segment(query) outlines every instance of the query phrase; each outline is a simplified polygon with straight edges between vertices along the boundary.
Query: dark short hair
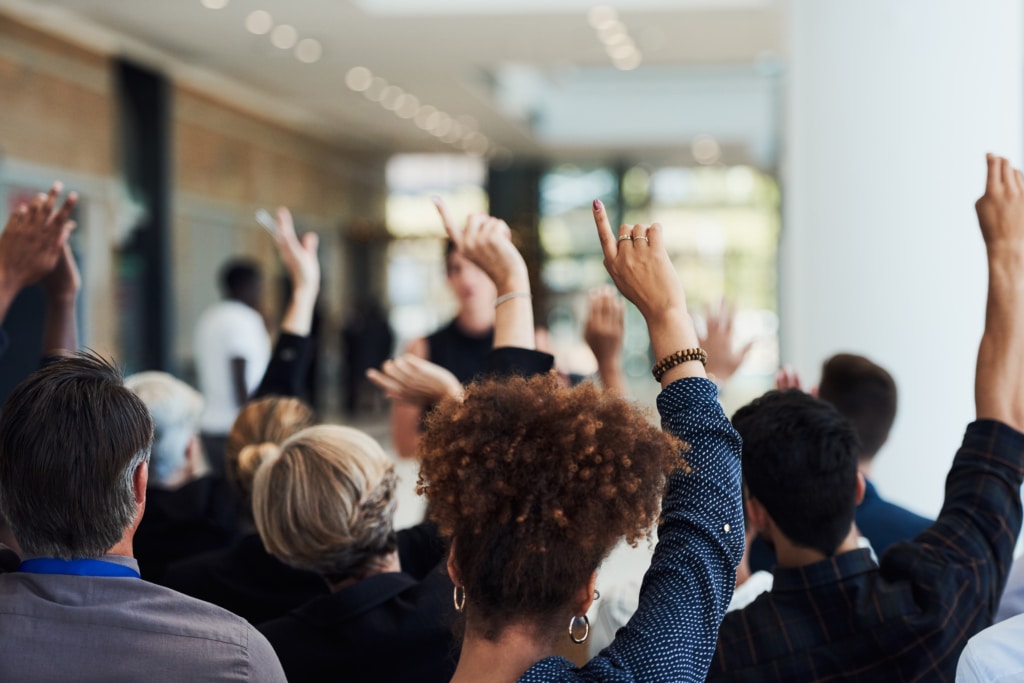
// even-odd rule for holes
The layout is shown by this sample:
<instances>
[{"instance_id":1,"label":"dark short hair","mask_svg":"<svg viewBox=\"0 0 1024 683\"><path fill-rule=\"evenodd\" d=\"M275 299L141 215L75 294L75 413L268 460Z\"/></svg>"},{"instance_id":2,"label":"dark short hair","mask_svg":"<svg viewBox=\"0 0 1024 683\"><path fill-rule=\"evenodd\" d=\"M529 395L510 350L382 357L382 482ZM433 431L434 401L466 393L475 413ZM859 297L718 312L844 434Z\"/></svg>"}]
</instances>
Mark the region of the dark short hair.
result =
<instances>
[{"instance_id":1,"label":"dark short hair","mask_svg":"<svg viewBox=\"0 0 1024 683\"><path fill-rule=\"evenodd\" d=\"M892 376L884 369L863 356L843 353L832 357L824 363L818 391L818 397L830 403L849 420L858 435L862 447L859 457L863 460L869 460L874 457L884 444L895 419L897 408L897 388Z\"/></svg>"},{"instance_id":2,"label":"dark short hair","mask_svg":"<svg viewBox=\"0 0 1024 683\"><path fill-rule=\"evenodd\" d=\"M119 541L137 513L133 484L135 468L149 458L153 431L152 419L144 403L123 385L121 373L110 362L92 353L80 353L60 359L31 375L13 390L0 413L0 511L6 516L21 547L27 554L67 559L100 557Z\"/></svg>"},{"instance_id":3,"label":"dark short hair","mask_svg":"<svg viewBox=\"0 0 1024 683\"><path fill-rule=\"evenodd\" d=\"M258 285L262 278L260 267L256 262L248 259L233 259L223 266L220 273L220 283L225 296L238 297L247 289Z\"/></svg>"},{"instance_id":4,"label":"dark short hair","mask_svg":"<svg viewBox=\"0 0 1024 683\"><path fill-rule=\"evenodd\" d=\"M857 458L859 447L857 436L850 424L833 406L798 390L769 392L736 412L732 422L742 438L742 472L750 497L759 501L780 530L795 544L832 555L849 533L856 506Z\"/></svg>"}]
</instances>

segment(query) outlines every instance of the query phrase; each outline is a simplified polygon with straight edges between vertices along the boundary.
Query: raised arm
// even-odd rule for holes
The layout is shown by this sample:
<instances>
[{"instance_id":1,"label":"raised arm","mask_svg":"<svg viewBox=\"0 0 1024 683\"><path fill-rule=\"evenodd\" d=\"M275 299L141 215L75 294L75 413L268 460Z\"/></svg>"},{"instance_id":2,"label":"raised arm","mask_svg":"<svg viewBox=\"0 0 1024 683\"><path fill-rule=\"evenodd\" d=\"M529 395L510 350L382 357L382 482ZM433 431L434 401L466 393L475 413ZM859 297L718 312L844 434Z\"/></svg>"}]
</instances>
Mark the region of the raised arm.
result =
<instances>
[{"instance_id":1,"label":"raised arm","mask_svg":"<svg viewBox=\"0 0 1024 683\"><path fill-rule=\"evenodd\" d=\"M291 396L299 396L302 392L311 357L311 345L310 334L314 309L319 292L321 271L318 259L318 236L312 232L306 233L300 240L296 234L292 217L288 209L280 206L276 213L275 247L288 273L292 288L291 296L281 324L281 330L268 366L253 398L257 398L273 394Z\"/></svg>"},{"instance_id":2,"label":"raised arm","mask_svg":"<svg viewBox=\"0 0 1024 683\"><path fill-rule=\"evenodd\" d=\"M700 360L686 360L666 369L661 378L663 390L657 402L665 427L690 445L684 457L687 464L671 476L663 501L658 545L642 586L637 612L606 649L587 666L596 679L648 680L654 671L658 680L704 681L710 662L719 626L733 592L736 568L745 550L740 489L740 439L721 410L714 385L707 380ZM647 321L654 350L659 359L696 347L698 338L687 311L683 288L664 247L660 226L622 226L616 236L599 201L594 204L594 215L605 256L605 265L622 294L636 305Z\"/></svg>"},{"instance_id":3,"label":"raised arm","mask_svg":"<svg viewBox=\"0 0 1024 683\"><path fill-rule=\"evenodd\" d=\"M977 418L998 421L1024 432L1024 312L1024 179L1008 160L990 154L987 158L988 178L985 193L977 202L976 207L987 256L989 273L985 328L979 348L976 371L975 394Z\"/></svg>"},{"instance_id":4,"label":"raised arm","mask_svg":"<svg viewBox=\"0 0 1024 683\"><path fill-rule=\"evenodd\" d=\"M700 337L700 344L708 353L707 373L722 387L736 372L745 359L753 345L753 339L737 349L735 344L734 333L735 311L724 297L717 308L705 307L706 333Z\"/></svg>"},{"instance_id":5,"label":"raised arm","mask_svg":"<svg viewBox=\"0 0 1024 683\"><path fill-rule=\"evenodd\" d=\"M0 235L0 322L1 324L13 300L22 289L38 282L48 273L52 271L62 256L65 244L76 223L69 218L79 196L73 192L69 194L60 208L56 208L58 199L63 187L60 182L55 182L47 194L40 194L27 206L21 205L11 214L3 231Z\"/></svg>"},{"instance_id":6,"label":"raised arm","mask_svg":"<svg viewBox=\"0 0 1024 683\"><path fill-rule=\"evenodd\" d=\"M622 353L625 330L624 321L624 305L612 287L603 287L591 292L589 299L589 310L584 329L584 339L594 354L598 365L597 373L603 387L622 396L627 396L629 392L628 385L622 365Z\"/></svg>"},{"instance_id":7,"label":"raised arm","mask_svg":"<svg viewBox=\"0 0 1024 683\"><path fill-rule=\"evenodd\" d=\"M46 302L42 352L44 357L67 355L76 350L78 346L76 311L77 296L81 286L81 277L69 244L65 243L60 257L54 269L41 280L45 294Z\"/></svg>"}]
</instances>

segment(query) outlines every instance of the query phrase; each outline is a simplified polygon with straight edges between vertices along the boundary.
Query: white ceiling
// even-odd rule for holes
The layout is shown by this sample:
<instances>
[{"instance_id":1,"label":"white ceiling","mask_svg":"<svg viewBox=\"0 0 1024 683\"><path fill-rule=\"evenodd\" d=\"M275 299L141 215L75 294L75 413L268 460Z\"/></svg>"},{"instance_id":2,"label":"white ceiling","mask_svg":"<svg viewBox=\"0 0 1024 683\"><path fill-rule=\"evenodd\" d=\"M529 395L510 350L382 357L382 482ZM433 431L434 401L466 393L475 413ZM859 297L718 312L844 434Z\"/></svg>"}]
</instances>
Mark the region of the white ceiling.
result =
<instances>
[{"instance_id":1,"label":"white ceiling","mask_svg":"<svg viewBox=\"0 0 1024 683\"><path fill-rule=\"evenodd\" d=\"M346 86L345 76L352 67L362 66L426 103L479 128L493 150L531 156L600 155L665 151L666 144L685 148L688 139L701 132L724 136L723 145L753 148L752 157L765 162L757 148L770 144L756 138L773 135L764 83L773 83L782 46L780 9L776 0L625 0L611 3L644 59L635 71L617 71L588 19L589 0L229 0L223 9L207 9L201 0L0 0L0 8L65 36L166 69L174 76L271 116L310 127L349 144L399 151L452 151L456 149ZM299 38L314 38L323 45L322 59L313 64L300 63L293 51L275 48L267 35L255 36L245 28L246 17L255 10L269 11L276 25L285 23L296 27ZM749 123L735 117L737 106L755 112ZM729 124L718 131L719 119Z\"/></svg>"}]
</instances>

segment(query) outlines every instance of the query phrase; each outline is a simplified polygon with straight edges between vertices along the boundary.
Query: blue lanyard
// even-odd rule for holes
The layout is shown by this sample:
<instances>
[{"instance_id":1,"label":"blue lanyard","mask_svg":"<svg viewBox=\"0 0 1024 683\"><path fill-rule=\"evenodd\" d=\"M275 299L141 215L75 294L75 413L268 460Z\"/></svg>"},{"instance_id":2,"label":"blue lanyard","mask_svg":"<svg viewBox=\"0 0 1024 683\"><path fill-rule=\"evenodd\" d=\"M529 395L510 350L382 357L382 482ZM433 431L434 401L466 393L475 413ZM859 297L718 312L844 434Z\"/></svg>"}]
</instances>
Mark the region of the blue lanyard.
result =
<instances>
[{"instance_id":1,"label":"blue lanyard","mask_svg":"<svg viewBox=\"0 0 1024 683\"><path fill-rule=\"evenodd\" d=\"M129 567L112 562L92 559L65 560L54 558L34 558L22 562L19 568L21 572L40 574L50 574L134 578L141 578L140 573Z\"/></svg>"}]
</instances>

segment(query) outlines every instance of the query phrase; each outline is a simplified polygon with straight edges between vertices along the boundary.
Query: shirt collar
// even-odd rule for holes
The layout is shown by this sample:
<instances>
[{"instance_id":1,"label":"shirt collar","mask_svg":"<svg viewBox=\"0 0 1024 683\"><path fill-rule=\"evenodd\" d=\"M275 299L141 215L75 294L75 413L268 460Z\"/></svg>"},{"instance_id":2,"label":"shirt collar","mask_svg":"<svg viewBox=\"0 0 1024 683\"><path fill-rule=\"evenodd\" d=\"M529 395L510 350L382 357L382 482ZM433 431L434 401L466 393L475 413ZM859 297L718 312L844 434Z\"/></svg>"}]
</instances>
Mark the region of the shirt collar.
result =
<instances>
[{"instance_id":1,"label":"shirt collar","mask_svg":"<svg viewBox=\"0 0 1024 683\"><path fill-rule=\"evenodd\" d=\"M877 571L878 567L872 559L870 550L857 549L811 564L798 567L775 567L772 593L805 591L816 587L840 582L852 576Z\"/></svg>"}]
</instances>

